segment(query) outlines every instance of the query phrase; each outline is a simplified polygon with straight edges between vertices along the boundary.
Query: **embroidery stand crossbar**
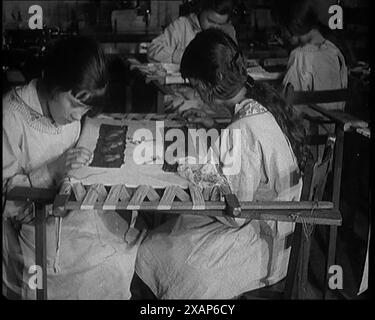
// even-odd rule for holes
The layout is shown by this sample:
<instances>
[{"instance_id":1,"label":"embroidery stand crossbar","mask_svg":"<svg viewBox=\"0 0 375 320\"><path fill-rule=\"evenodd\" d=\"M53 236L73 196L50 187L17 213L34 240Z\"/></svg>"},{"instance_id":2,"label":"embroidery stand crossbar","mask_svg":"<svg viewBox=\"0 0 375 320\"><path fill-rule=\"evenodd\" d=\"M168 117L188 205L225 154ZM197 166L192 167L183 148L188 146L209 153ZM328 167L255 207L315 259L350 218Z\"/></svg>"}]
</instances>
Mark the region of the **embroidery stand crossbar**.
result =
<instances>
[{"instance_id":1,"label":"embroidery stand crossbar","mask_svg":"<svg viewBox=\"0 0 375 320\"><path fill-rule=\"evenodd\" d=\"M123 185L116 185L108 188L101 184L85 186L80 183L70 184L66 182L59 190L42 189L21 187L14 187L9 194L9 199L35 202L36 208L36 218L35 222L36 232L35 240L36 246L36 264L42 266L43 276L43 285L41 289L37 289L37 299L47 299L47 281L46 272L47 268L46 245L46 204L53 204L53 215L63 217L68 210L127 210L152 212L152 214L171 212L178 214L203 215L210 216L226 216L250 219L271 220L300 223L310 223L336 227L341 225L341 215L332 202L239 202L235 195L228 193L222 189L201 190L192 184L186 189L171 185L164 189L155 189L151 186L143 185L136 188L128 188ZM335 237L330 237L330 245L329 260L334 260ZM294 262L290 261L288 268L295 271L297 267L298 253ZM294 277L289 289L285 291L284 297L291 296L294 286ZM314 216L311 216L311 209L314 209ZM218 198L212 201L214 196Z\"/></svg>"}]
</instances>

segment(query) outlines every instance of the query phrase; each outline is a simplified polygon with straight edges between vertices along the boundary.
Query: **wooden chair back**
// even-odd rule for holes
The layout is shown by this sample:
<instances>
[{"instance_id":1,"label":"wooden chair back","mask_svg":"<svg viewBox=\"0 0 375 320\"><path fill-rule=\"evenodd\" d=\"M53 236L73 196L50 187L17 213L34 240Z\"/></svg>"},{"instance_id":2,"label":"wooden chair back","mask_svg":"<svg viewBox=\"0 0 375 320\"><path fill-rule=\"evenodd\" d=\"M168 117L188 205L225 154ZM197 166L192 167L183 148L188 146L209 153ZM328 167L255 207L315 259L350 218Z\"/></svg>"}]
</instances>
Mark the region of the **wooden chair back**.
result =
<instances>
[{"instance_id":1,"label":"wooden chair back","mask_svg":"<svg viewBox=\"0 0 375 320\"><path fill-rule=\"evenodd\" d=\"M311 239L304 235L302 224L297 224L293 234L292 247L290 256L286 281L285 286L284 298L292 298L297 295L297 296L306 295L308 280L308 273L309 255L311 243ZM326 141L322 158L317 160L314 162L311 161L307 163L304 174L303 181L303 188L301 197L301 201L310 201L315 202L322 201L326 185L328 175L332 169L332 165L336 138L332 135L328 135ZM297 279L297 286L293 285Z\"/></svg>"},{"instance_id":2,"label":"wooden chair back","mask_svg":"<svg viewBox=\"0 0 375 320\"><path fill-rule=\"evenodd\" d=\"M300 277L301 268L305 268L304 272L305 282L307 277L306 265L301 264L301 259L305 259L309 249L309 244L305 244L302 224L298 223L295 228L290 241L287 247L291 247L287 275L286 279L272 286L259 289L244 293L241 297L243 299L289 299L295 297L298 290L301 291L301 278L298 282L296 277ZM311 160L307 162L303 178L303 185L301 201L312 201L314 202L322 200L327 181L327 177L332 168L331 164L333 160L334 149L335 145L335 136L329 135L322 144L322 137L316 138L311 136L309 140L312 145L325 145L324 152L322 159L317 161ZM302 249L306 249L306 252Z\"/></svg>"},{"instance_id":3,"label":"wooden chair back","mask_svg":"<svg viewBox=\"0 0 375 320\"><path fill-rule=\"evenodd\" d=\"M304 104L304 105L325 103L342 102L346 102L350 99L350 94L348 89L327 90L311 91L294 91L293 87L289 86L286 93L286 99L287 103L294 105Z\"/></svg>"},{"instance_id":4,"label":"wooden chair back","mask_svg":"<svg viewBox=\"0 0 375 320\"><path fill-rule=\"evenodd\" d=\"M303 187L302 191L301 200L308 201L322 201L323 195L325 188L327 180L328 175L332 167L332 165L335 143L336 138L332 135L328 135L325 139L326 141L322 159L314 162L309 160L305 169L303 180Z\"/></svg>"}]
</instances>

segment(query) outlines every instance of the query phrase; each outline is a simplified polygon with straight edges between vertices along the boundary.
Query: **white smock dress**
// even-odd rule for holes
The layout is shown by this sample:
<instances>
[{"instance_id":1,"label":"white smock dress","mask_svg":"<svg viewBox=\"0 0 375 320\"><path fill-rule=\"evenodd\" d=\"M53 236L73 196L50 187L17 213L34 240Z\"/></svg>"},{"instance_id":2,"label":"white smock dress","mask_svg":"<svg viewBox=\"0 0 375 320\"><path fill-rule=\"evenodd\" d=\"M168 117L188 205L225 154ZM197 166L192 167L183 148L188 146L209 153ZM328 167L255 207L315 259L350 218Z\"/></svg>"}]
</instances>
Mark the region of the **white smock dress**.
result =
<instances>
[{"instance_id":1,"label":"white smock dress","mask_svg":"<svg viewBox=\"0 0 375 320\"><path fill-rule=\"evenodd\" d=\"M136 273L149 287L159 299L228 299L236 297L247 291L274 284L286 276L290 248L286 248L287 237L292 233L295 224L284 222L249 220L251 221L218 219L205 216L181 215L169 220L149 234L139 248L136 263ZM270 112L254 100L247 99L236 106L235 115L236 119L228 128L241 130L240 141L229 137L221 143L228 143L228 153L232 149L230 144L239 143L242 151L238 153L240 169L236 174L226 175L233 191L240 201L299 201L302 185L295 156L288 141ZM223 154L224 164L227 155Z\"/></svg>"},{"instance_id":2,"label":"white smock dress","mask_svg":"<svg viewBox=\"0 0 375 320\"><path fill-rule=\"evenodd\" d=\"M60 235L57 226L57 218L50 216L47 221L47 287L48 299L130 299L130 283L133 276L136 253L138 246L129 246L124 240L124 234L128 228L128 223L115 212L90 210L80 211L70 211L62 221ZM52 186L53 182L45 165L76 144L80 134L80 121L63 126L56 125L43 115L36 89L36 81L32 80L27 86L17 88L3 97L3 191L8 190L14 185L47 188ZM36 299L35 283L31 278L35 274L35 269L31 268L35 263L35 231L33 208L27 204L7 201L2 219L3 235L3 290L8 289L26 299Z\"/></svg>"}]
</instances>

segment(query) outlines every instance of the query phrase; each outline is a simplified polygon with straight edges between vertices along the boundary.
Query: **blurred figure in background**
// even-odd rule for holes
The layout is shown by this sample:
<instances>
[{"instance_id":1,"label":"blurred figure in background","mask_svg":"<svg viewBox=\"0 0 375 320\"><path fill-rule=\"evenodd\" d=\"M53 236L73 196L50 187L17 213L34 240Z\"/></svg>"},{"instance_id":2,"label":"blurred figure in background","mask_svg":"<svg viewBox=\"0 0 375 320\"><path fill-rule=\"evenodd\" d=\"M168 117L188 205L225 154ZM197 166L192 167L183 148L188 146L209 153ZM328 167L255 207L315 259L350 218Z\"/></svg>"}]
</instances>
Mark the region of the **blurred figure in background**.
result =
<instances>
[{"instance_id":1,"label":"blurred figure in background","mask_svg":"<svg viewBox=\"0 0 375 320\"><path fill-rule=\"evenodd\" d=\"M320 22L316 11L316 3L312 0L286 0L284 1L275 1L273 8L273 14L276 20L281 27L283 35L286 39L294 48L290 55L286 74L283 81L283 87L286 94L288 90L301 91L313 91L342 89L347 88L348 82L348 73L345 59L341 51L334 43L327 39L328 36L327 27ZM340 102L338 103L332 103L321 105L328 110L337 109L344 110L344 103ZM311 115L317 115L314 111L302 107L300 110Z\"/></svg>"},{"instance_id":2,"label":"blurred figure in background","mask_svg":"<svg viewBox=\"0 0 375 320\"><path fill-rule=\"evenodd\" d=\"M173 22L165 29L163 33L153 40L149 46L147 55L150 61L159 62L180 64L183 53L185 49L190 42L196 35L200 31L210 28L219 28L223 30L235 40L236 40L236 32L230 20L234 5L234 0L200 0L199 13L193 13L185 17L180 17Z\"/></svg>"}]
</instances>

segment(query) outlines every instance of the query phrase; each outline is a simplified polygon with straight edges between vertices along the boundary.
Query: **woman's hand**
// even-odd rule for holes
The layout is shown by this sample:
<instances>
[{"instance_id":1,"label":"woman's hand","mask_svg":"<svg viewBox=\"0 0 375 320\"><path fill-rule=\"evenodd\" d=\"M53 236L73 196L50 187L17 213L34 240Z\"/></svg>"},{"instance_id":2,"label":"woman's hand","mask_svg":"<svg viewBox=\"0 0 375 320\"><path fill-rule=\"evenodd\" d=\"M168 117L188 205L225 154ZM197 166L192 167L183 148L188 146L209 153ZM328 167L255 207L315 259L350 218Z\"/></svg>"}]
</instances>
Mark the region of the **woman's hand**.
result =
<instances>
[{"instance_id":1,"label":"woman's hand","mask_svg":"<svg viewBox=\"0 0 375 320\"><path fill-rule=\"evenodd\" d=\"M214 126L215 122L205 111L197 109L193 108L195 109L189 109L181 113L181 116L186 119L189 123L200 124L206 127L207 128L211 128Z\"/></svg>"},{"instance_id":2,"label":"woman's hand","mask_svg":"<svg viewBox=\"0 0 375 320\"><path fill-rule=\"evenodd\" d=\"M49 171L54 178L61 178L65 176L71 169L77 169L90 164L93 159L93 155L91 151L83 147L78 147L76 148L72 148L63 153L59 158L52 162L47 165Z\"/></svg>"}]
</instances>

